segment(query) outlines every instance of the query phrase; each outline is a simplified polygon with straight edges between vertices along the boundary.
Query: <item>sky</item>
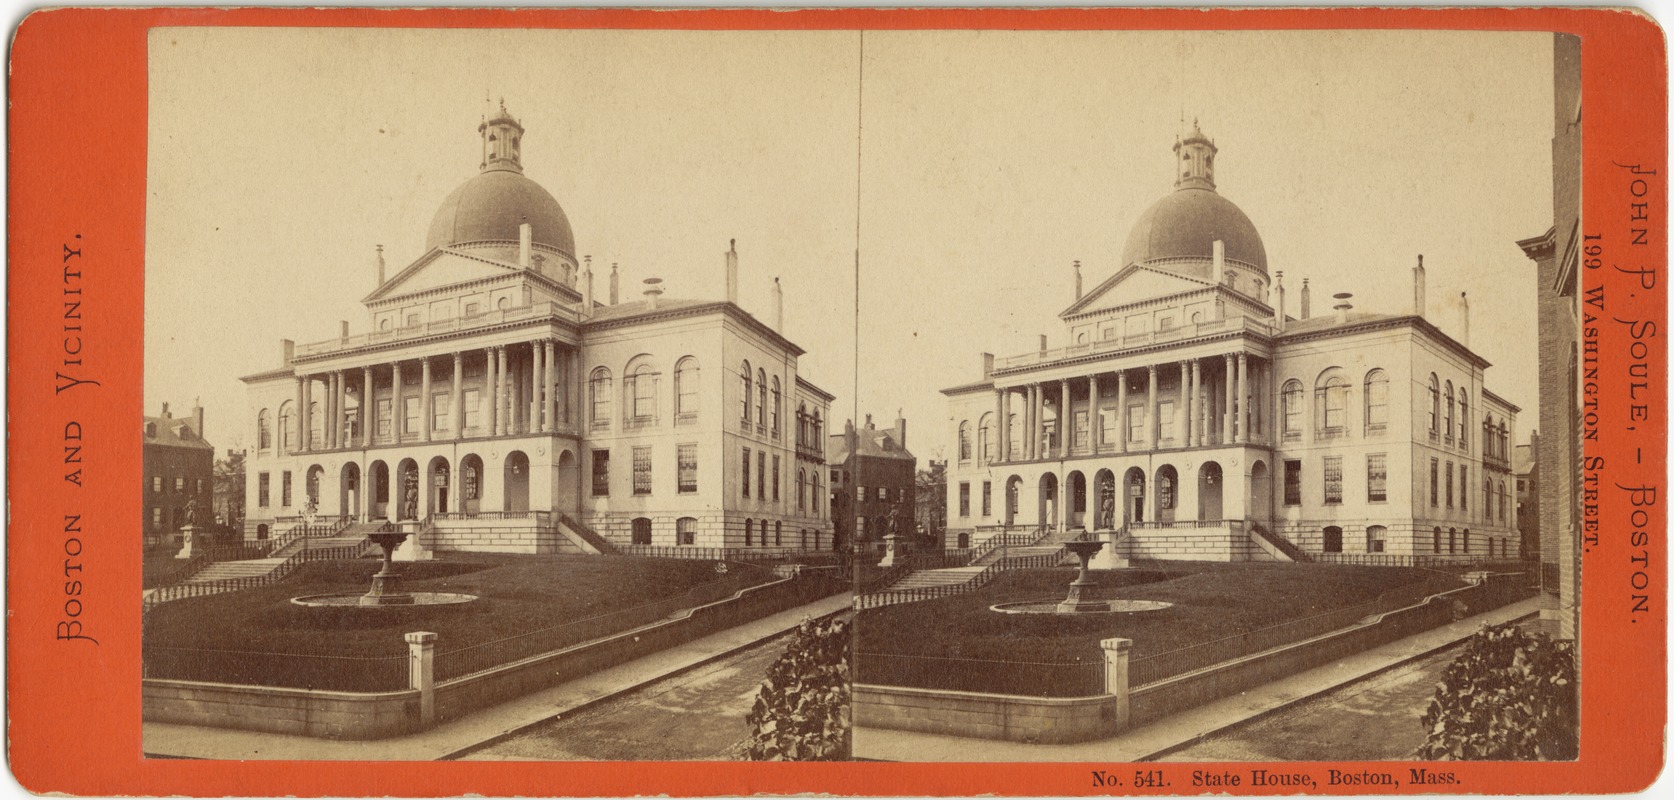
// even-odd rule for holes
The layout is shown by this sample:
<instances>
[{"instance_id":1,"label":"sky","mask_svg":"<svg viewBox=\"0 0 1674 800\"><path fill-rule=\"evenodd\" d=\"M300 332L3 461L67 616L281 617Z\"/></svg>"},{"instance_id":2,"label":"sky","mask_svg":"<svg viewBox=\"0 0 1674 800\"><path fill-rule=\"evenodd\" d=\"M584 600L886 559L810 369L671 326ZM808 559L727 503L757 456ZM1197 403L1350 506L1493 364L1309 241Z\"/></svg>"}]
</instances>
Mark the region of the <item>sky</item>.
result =
<instances>
[{"instance_id":1,"label":"sky","mask_svg":"<svg viewBox=\"0 0 1674 800\"><path fill-rule=\"evenodd\" d=\"M1348 290L1360 310L1402 311L1410 304L1410 265L1424 253L1433 318L1449 332L1459 323L1446 299L1470 292L1474 348L1492 363L1487 386L1525 409L1520 439L1532 424L1537 397L1533 266L1514 244L1550 226L1551 35L1451 32L866 32L847 32L403 31L191 28L154 30L151 43L146 363L146 413L204 403L210 442L243 448L249 410L239 376L279 367L280 339L333 339L343 318L355 334L369 327L361 299L375 285L374 246L384 244L390 275L420 256L430 218L446 193L478 172L478 121L500 97L525 126L524 172L556 196L600 279L619 261L626 296L646 277L663 277L669 297L719 298L726 242L738 239L741 305L766 318L773 276L784 282L787 334L806 349L800 373L837 396L832 418L910 419L909 447L922 459L942 457L948 407L939 389L979 379L980 353L1031 352L1040 333L1064 343L1057 314L1073 300L1071 262L1080 259L1089 288L1114 273L1129 228L1145 207L1172 189L1172 142L1193 117L1218 144L1217 187L1251 217L1289 288L1309 276L1317 299ZM855 248L860 250L857 366Z\"/></svg>"}]
</instances>

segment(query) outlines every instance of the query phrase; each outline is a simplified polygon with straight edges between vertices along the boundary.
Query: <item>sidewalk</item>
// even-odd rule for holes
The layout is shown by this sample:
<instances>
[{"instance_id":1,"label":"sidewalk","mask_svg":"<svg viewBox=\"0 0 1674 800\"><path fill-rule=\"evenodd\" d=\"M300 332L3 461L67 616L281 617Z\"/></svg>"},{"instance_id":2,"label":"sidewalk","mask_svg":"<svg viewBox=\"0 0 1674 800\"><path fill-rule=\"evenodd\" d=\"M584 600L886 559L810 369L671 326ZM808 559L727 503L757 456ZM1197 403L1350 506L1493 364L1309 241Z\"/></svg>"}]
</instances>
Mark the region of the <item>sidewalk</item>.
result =
<instances>
[{"instance_id":1,"label":"sidewalk","mask_svg":"<svg viewBox=\"0 0 1674 800\"><path fill-rule=\"evenodd\" d=\"M681 645L544 690L491 707L413 735L370 741L342 741L250 731L145 722L142 729L142 748L146 755L227 760L391 760L408 761L445 759L499 737L705 663L796 628L804 618L819 617L852 608L853 596L845 592Z\"/></svg>"},{"instance_id":2,"label":"sidewalk","mask_svg":"<svg viewBox=\"0 0 1674 800\"><path fill-rule=\"evenodd\" d=\"M1351 656L1166 718L1109 739L1065 745L1039 745L881 729L856 727L853 737L855 758L871 760L921 762L1059 762L1130 763L1154 758L1210 734L1313 697L1462 641L1485 624L1498 624L1538 613L1539 598L1531 598Z\"/></svg>"}]
</instances>

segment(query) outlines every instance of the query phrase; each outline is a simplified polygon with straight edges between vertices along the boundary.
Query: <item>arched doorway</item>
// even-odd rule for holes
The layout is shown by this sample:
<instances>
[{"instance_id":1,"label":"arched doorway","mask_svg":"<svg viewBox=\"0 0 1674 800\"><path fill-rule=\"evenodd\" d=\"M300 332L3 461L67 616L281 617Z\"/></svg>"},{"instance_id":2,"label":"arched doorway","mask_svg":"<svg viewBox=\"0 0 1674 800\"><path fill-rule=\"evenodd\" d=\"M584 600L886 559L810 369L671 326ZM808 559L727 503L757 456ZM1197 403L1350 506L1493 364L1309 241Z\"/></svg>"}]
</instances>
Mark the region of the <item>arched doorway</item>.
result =
<instances>
[{"instance_id":1,"label":"arched doorway","mask_svg":"<svg viewBox=\"0 0 1674 800\"><path fill-rule=\"evenodd\" d=\"M360 469L358 464L354 462L348 462L342 468L340 475L340 492L339 515L346 517L359 514L360 480Z\"/></svg>"},{"instance_id":2,"label":"arched doorway","mask_svg":"<svg viewBox=\"0 0 1674 800\"><path fill-rule=\"evenodd\" d=\"M1200 467L1198 475L1198 520L1223 520L1223 499L1222 495L1224 480L1221 467L1217 462L1207 461Z\"/></svg>"},{"instance_id":3,"label":"arched doorway","mask_svg":"<svg viewBox=\"0 0 1674 800\"><path fill-rule=\"evenodd\" d=\"M635 545L649 545L653 544L652 535L652 521L648 518L633 518L631 525L631 543Z\"/></svg>"},{"instance_id":4,"label":"arched doorway","mask_svg":"<svg viewBox=\"0 0 1674 800\"><path fill-rule=\"evenodd\" d=\"M569 513L576 513L579 509L577 492L579 487L576 456L568 449L560 452L557 464L556 496L555 509Z\"/></svg>"},{"instance_id":5,"label":"arched doorway","mask_svg":"<svg viewBox=\"0 0 1674 800\"><path fill-rule=\"evenodd\" d=\"M1086 523L1090 520L1087 514L1087 483L1084 474L1079 471L1069 473L1067 498L1068 506L1068 527L1091 529Z\"/></svg>"},{"instance_id":6,"label":"arched doorway","mask_svg":"<svg viewBox=\"0 0 1674 800\"><path fill-rule=\"evenodd\" d=\"M483 464L481 458L475 454L468 454L460 461L460 485L458 503L461 511L470 514L477 513L480 509L483 484Z\"/></svg>"},{"instance_id":7,"label":"arched doorway","mask_svg":"<svg viewBox=\"0 0 1674 800\"><path fill-rule=\"evenodd\" d=\"M427 498L428 506L427 510L430 515L449 512L453 510L450 504L451 482L451 469L446 457L438 456L432 459L427 466L425 480L428 494Z\"/></svg>"},{"instance_id":8,"label":"arched doorway","mask_svg":"<svg viewBox=\"0 0 1674 800\"><path fill-rule=\"evenodd\" d=\"M1109 469L1103 469L1095 474L1095 488L1096 494L1094 527L1098 530L1110 530L1114 528L1115 508L1116 497L1114 475Z\"/></svg>"},{"instance_id":9,"label":"arched doorway","mask_svg":"<svg viewBox=\"0 0 1674 800\"><path fill-rule=\"evenodd\" d=\"M1142 469L1138 467L1132 467L1124 474L1124 501L1123 514L1124 526L1144 522L1145 495L1146 485L1145 475Z\"/></svg>"},{"instance_id":10,"label":"arched doorway","mask_svg":"<svg viewBox=\"0 0 1674 800\"><path fill-rule=\"evenodd\" d=\"M389 505L390 493L390 478L389 469L386 463L382 461L373 461L368 469L369 485L369 490L367 494L369 503L368 516L373 519L386 519L391 517Z\"/></svg>"},{"instance_id":11,"label":"arched doorway","mask_svg":"<svg viewBox=\"0 0 1674 800\"><path fill-rule=\"evenodd\" d=\"M1053 473L1046 473L1040 478L1038 493L1038 525L1045 527L1054 525L1057 518L1057 505L1059 497L1057 476Z\"/></svg>"},{"instance_id":12,"label":"arched doorway","mask_svg":"<svg viewBox=\"0 0 1674 800\"><path fill-rule=\"evenodd\" d=\"M1326 526L1323 531L1323 551L1326 553L1341 553L1343 550L1342 529L1337 526Z\"/></svg>"},{"instance_id":13,"label":"arched doorway","mask_svg":"<svg viewBox=\"0 0 1674 800\"><path fill-rule=\"evenodd\" d=\"M409 458L401 461L397 467L398 487L398 496L395 520L414 520L418 518L418 510L420 495L420 479L418 467L415 460Z\"/></svg>"},{"instance_id":14,"label":"arched doorway","mask_svg":"<svg viewBox=\"0 0 1674 800\"><path fill-rule=\"evenodd\" d=\"M1264 461L1256 460L1251 467L1249 487L1251 500L1249 506L1251 517L1265 524L1272 518L1272 496L1270 471Z\"/></svg>"},{"instance_id":15,"label":"arched doorway","mask_svg":"<svg viewBox=\"0 0 1674 800\"><path fill-rule=\"evenodd\" d=\"M317 513L320 501L320 488L324 471L322 466L316 464L309 467L305 480L305 509L311 509Z\"/></svg>"},{"instance_id":16,"label":"arched doorway","mask_svg":"<svg viewBox=\"0 0 1674 800\"><path fill-rule=\"evenodd\" d=\"M1004 523L1008 528L1016 522L1015 518L1019 511L1020 491L1022 480L1020 476L1013 475L1007 479L1005 491L1005 500Z\"/></svg>"},{"instance_id":17,"label":"arched doorway","mask_svg":"<svg viewBox=\"0 0 1674 800\"><path fill-rule=\"evenodd\" d=\"M265 540L269 538L270 530L267 524L257 524L256 532L258 540Z\"/></svg>"},{"instance_id":18,"label":"arched doorway","mask_svg":"<svg viewBox=\"0 0 1674 800\"><path fill-rule=\"evenodd\" d=\"M504 489L504 499L503 510L510 512L525 512L529 510L529 481L530 465L527 456L520 451L513 451L506 456L503 469Z\"/></svg>"},{"instance_id":19,"label":"arched doorway","mask_svg":"<svg viewBox=\"0 0 1674 800\"><path fill-rule=\"evenodd\" d=\"M1157 469L1154 477L1155 497L1153 506L1155 519L1159 522L1173 522L1176 518L1176 507L1178 503L1179 487L1177 470L1171 465L1163 465Z\"/></svg>"}]
</instances>

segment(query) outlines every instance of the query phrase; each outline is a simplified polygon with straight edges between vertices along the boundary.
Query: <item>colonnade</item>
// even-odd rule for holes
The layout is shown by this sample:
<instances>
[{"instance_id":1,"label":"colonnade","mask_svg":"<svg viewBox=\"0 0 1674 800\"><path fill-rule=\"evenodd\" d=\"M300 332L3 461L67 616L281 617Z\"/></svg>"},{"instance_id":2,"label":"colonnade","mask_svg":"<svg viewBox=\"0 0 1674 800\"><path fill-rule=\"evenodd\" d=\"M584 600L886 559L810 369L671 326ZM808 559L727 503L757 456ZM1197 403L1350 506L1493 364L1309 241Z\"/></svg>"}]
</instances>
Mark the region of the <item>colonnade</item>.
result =
<instances>
[{"instance_id":1,"label":"colonnade","mask_svg":"<svg viewBox=\"0 0 1674 800\"><path fill-rule=\"evenodd\" d=\"M466 350L317 373L301 373L296 378L297 453L460 438L545 433L574 428L579 411L579 353L576 348L555 339L545 339ZM402 379L417 369L417 423L414 430L404 430L408 384ZM437 371L444 371L448 389L445 416L438 420L435 407ZM467 427L466 388L482 391L476 423ZM466 360L482 364L482 383L465 386ZM325 418L316 437L312 415L315 402ZM380 399L388 399L389 420L379 420ZM378 389L388 385L388 394L380 398ZM380 433L380 422L386 423L387 431Z\"/></svg>"},{"instance_id":2,"label":"colonnade","mask_svg":"<svg viewBox=\"0 0 1674 800\"><path fill-rule=\"evenodd\" d=\"M1242 352L1130 368L995 388L995 407L997 451L999 461L1024 461L1084 454L1110 453L1225 444L1263 443L1268 440L1273 398L1271 361ZM1106 388L1115 382L1115 420L1113 441L1106 441L1102 422ZM1158 412L1160 403L1174 401L1179 430L1166 430ZM1140 408L1142 424L1137 436L1130 436L1131 408ZM1087 411L1085 440L1074 427L1075 410ZM1173 393L1164 397L1160 372L1173 372ZM1143 406L1129 402L1129 391L1143 394ZM1075 402L1078 391L1087 398L1084 405ZM1133 373L1142 370L1144 376L1134 385ZM1013 415L1022 430L1011 430Z\"/></svg>"}]
</instances>

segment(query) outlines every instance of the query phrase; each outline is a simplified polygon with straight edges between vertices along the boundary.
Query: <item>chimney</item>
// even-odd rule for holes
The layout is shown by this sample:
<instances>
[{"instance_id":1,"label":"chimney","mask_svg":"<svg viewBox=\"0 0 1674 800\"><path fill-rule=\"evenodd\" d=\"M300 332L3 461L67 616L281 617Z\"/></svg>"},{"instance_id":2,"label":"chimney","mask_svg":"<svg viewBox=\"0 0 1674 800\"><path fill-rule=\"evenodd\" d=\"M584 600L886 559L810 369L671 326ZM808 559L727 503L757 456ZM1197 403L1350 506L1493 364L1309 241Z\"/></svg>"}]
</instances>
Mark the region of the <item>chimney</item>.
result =
<instances>
[{"instance_id":1,"label":"chimney","mask_svg":"<svg viewBox=\"0 0 1674 800\"><path fill-rule=\"evenodd\" d=\"M591 267L591 255L584 257L583 289L582 312L583 316L592 316L594 305L594 277Z\"/></svg>"},{"instance_id":2,"label":"chimney","mask_svg":"<svg viewBox=\"0 0 1674 800\"><path fill-rule=\"evenodd\" d=\"M907 423L902 414L902 410L898 408L895 427L896 431L895 439L898 447L902 449L906 449L906 443Z\"/></svg>"},{"instance_id":3,"label":"chimney","mask_svg":"<svg viewBox=\"0 0 1674 800\"><path fill-rule=\"evenodd\" d=\"M865 415L865 429L869 431L875 430L872 415L869 413Z\"/></svg>"},{"instance_id":4,"label":"chimney","mask_svg":"<svg viewBox=\"0 0 1674 800\"><path fill-rule=\"evenodd\" d=\"M1463 290L1460 294L1461 318L1461 335L1460 340L1463 345L1468 348L1470 347L1470 309L1467 295Z\"/></svg>"},{"instance_id":5,"label":"chimney","mask_svg":"<svg viewBox=\"0 0 1674 800\"><path fill-rule=\"evenodd\" d=\"M736 250L736 239L730 239L729 244L729 250L725 255L726 272L725 276L726 296L727 302L736 304L738 300L738 256Z\"/></svg>"},{"instance_id":6,"label":"chimney","mask_svg":"<svg viewBox=\"0 0 1674 800\"><path fill-rule=\"evenodd\" d=\"M194 424L194 434L200 439L204 438L204 410L198 400L198 398L194 398L193 416Z\"/></svg>"},{"instance_id":7,"label":"chimney","mask_svg":"<svg viewBox=\"0 0 1674 800\"><path fill-rule=\"evenodd\" d=\"M994 354L987 352L981 353L982 361L982 375L985 380L991 377L994 366Z\"/></svg>"},{"instance_id":8,"label":"chimney","mask_svg":"<svg viewBox=\"0 0 1674 800\"><path fill-rule=\"evenodd\" d=\"M648 278L643 281L646 287L643 292L646 299L646 306L648 310L656 310L658 307L658 300L663 291L661 286L662 280L659 278Z\"/></svg>"},{"instance_id":9,"label":"chimney","mask_svg":"<svg viewBox=\"0 0 1674 800\"><path fill-rule=\"evenodd\" d=\"M281 339L282 353L282 364L288 366L292 362L294 355L295 344L294 340L286 339Z\"/></svg>"},{"instance_id":10,"label":"chimney","mask_svg":"<svg viewBox=\"0 0 1674 800\"><path fill-rule=\"evenodd\" d=\"M1039 351L1043 353L1048 349L1048 339L1046 334L1039 334Z\"/></svg>"},{"instance_id":11,"label":"chimney","mask_svg":"<svg viewBox=\"0 0 1674 800\"><path fill-rule=\"evenodd\" d=\"M1309 278L1304 278L1302 288L1300 294L1300 319L1305 320L1310 319L1309 295L1310 297Z\"/></svg>"},{"instance_id":12,"label":"chimney","mask_svg":"<svg viewBox=\"0 0 1674 800\"><path fill-rule=\"evenodd\" d=\"M161 404L161 412L160 416L165 419L172 419L169 408L169 404L166 401Z\"/></svg>"},{"instance_id":13,"label":"chimney","mask_svg":"<svg viewBox=\"0 0 1674 800\"><path fill-rule=\"evenodd\" d=\"M1276 278L1274 289L1276 296L1275 322L1278 332L1284 332L1286 315L1285 298L1285 290L1282 282L1284 272L1281 270L1276 272Z\"/></svg>"},{"instance_id":14,"label":"chimney","mask_svg":"<svg viewBox=\"0 0 1674 800\"><path fill-rule=\"evenodd\" d=\"M1224 242L1218 239L1213 241L1212 245L1213 273L1212 278L1215 283L1219 283L1223 281L1223 274L1225 270L1225 265Z\"/></svg>"},{"instance_id":15,"label":"chimney","mask_svg":"<svg viewBox=\"0 0 1674 800\"><path fill-rule=\"evenodd\" d=\"M1075 260L1073 265L1074 275L1075 301L1082 300L1083 294L1083 278L1081 270L1081 264L1079 260Z\"/></svg>"},{"instance_id":16,"label":"chimney","mask_svg":"<svg viewBox=\"0 0 1674 800\"><path fill-rule=\"evenodd\" d=\"M340 339L345 340L349 338L349 322L346 320L340 320Z\"/></svg>"},{"instance_id":17,"label":"chimney","mask_svg":"<svg viewBox=\"0 0 1674 800\"><path fill-rule=\"evenodd\" d=\"M772 323L773 329L783 335L784 310L783 293L779 277L775 276L773 284L773 299L774 305Z\"/></svg>"},{"instance_id":18,"label":"chimney","mask_svg":"<svg viewBox=\"0 0 1674 800\"><path fill-rule=\"evenodd\" d=\"M1413 313L1422 318L1426 313L1426 273L1423 263L1423 256L1419 253L1416 265L1413 269Z\"/></svg>"},{"instance_id":19,"label":"chimney","mask_svg":"<svg viewBox=\"0 0 1674 800\"><path fill-rule=\"evenodd\" d=\"M529 268L531 261L532 233L532 226L526 221L520 224L519 231L519 244L518 263L520 267Z\"/></svg>"},{"instance_id":20,"label":"chimney","mask_svg":"<svg viewBox=\"0 0 1674 800\"><path fill-rule=\"evenodd\" d=\"M1338 293L1333 296L1336 301L1333 307L1336 313L1336 320L1338 324L1346 324L1348 321L1348 313L1353 305L1349 302L1352 296L1352 293Z\"/></svg>"},{"instance_id":21,"label":"chimney","mask_svg":"<svg viewBox=\"0 0 1674 800\"><path fill-rule=\"evenodd\" d=\"M378 286L382 287L385 282L385 262L383 254L383 245L379 244L376 247L376 265Z\"/></svg>"},{"instance_id":22,"label":"chimney","mask_svg":"<svg viewBox=\"0 0 1674 800\"><path fill-rule=\"evenodd\" d=\"M609 288L609 304L613 306L619 303L619 281L618 262L613 262Z\"/></svg>"}]
</instances>

